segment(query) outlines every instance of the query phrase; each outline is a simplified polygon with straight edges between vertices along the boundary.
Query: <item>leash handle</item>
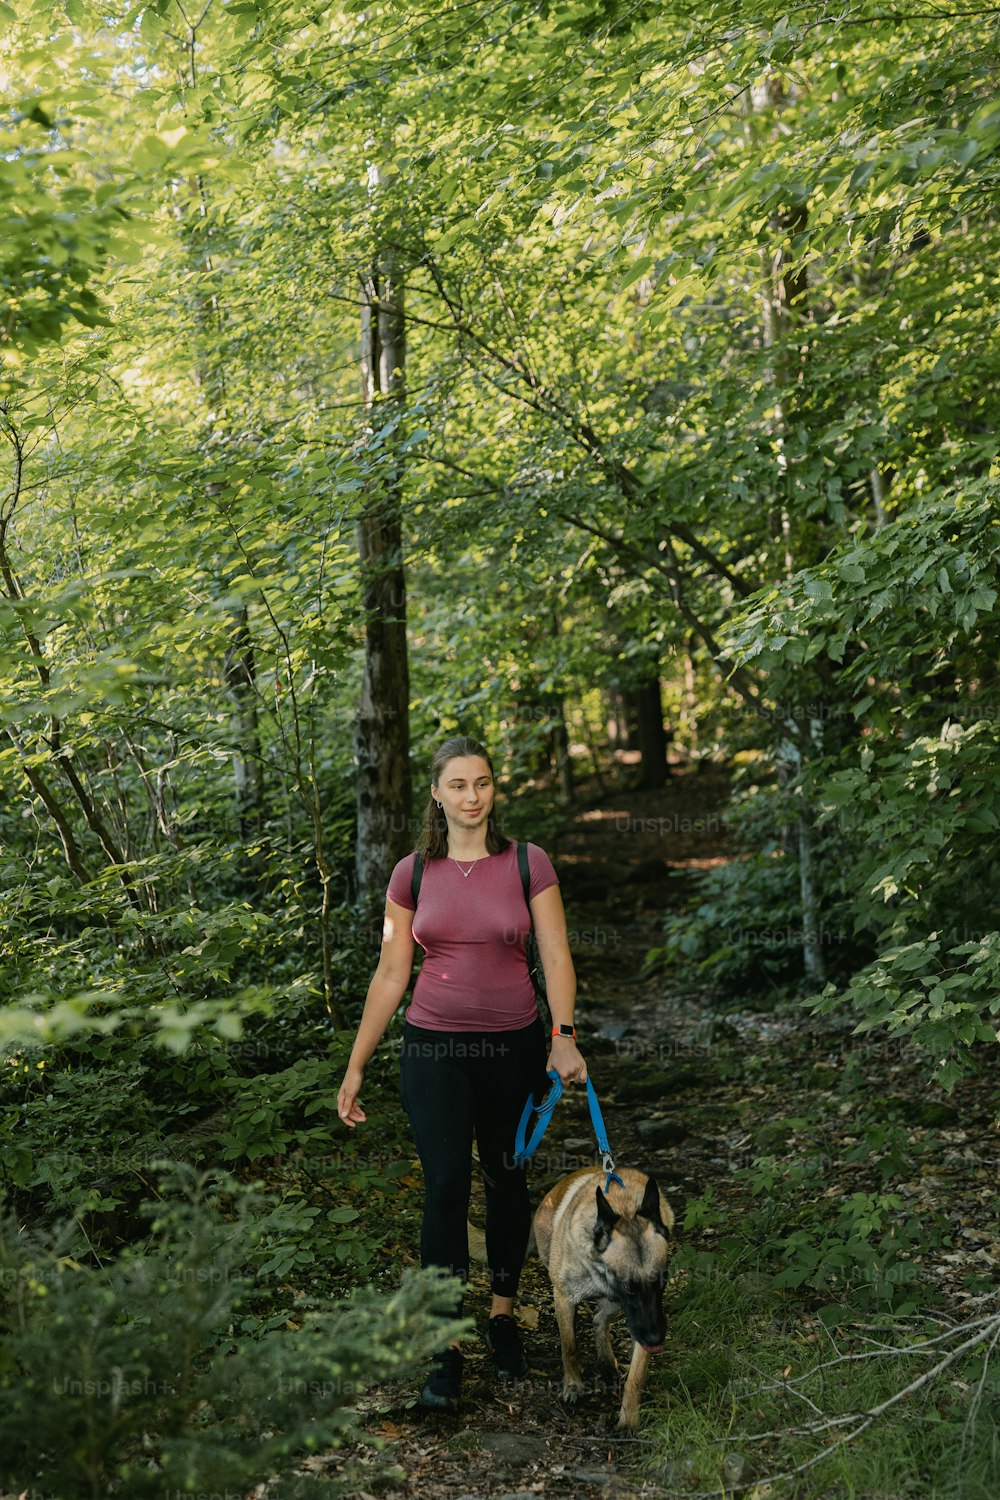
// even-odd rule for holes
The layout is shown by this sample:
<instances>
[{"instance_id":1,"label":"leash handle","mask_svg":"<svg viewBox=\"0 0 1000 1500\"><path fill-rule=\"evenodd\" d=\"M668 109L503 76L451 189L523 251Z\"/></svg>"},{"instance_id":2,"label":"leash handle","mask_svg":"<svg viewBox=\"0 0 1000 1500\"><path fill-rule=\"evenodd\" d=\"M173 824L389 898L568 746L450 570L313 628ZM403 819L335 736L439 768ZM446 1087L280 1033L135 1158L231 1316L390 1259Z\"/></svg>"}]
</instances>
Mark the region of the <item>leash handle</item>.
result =
<instances>
[{"instance_id":1,"label":"leash handle","mask_svg":"<svg viewBox=\"0 0 1000 1500\"><path fill-rule=\"evenodd\" d=\"M553 1111L563 1092L563 1085L558 1073L554 1070L548 1070L547 1075L552 1081L552 1088L540 1104L535 1105L533 1092L529 1092L515 1135L515 1165L525 1165L537 1148L548 1126ZM527 1128L531 1115L537 1111L538 1119L530 1138L526 1143Z\"/></svg>"}]
</instances>

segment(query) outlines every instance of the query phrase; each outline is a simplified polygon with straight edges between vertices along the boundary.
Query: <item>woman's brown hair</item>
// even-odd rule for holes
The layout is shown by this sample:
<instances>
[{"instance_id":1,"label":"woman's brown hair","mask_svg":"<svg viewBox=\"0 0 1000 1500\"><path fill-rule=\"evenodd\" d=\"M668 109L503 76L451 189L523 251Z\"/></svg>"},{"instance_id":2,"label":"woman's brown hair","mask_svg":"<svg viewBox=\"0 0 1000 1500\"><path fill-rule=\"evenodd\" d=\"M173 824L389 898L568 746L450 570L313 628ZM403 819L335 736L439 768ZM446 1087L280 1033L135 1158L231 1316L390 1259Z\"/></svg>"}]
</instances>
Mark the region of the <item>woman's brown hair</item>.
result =
<instances>
[{"instance_id":1,"label":"woman's brown hair","mask_svg":"<svg viewBox=\"0 0 1000 1500\"><path fill-rule=\"evenodd\" d=\"M445 858L448 852L448 836L446 816L438 805L432 794L428 799L424 817L424 824L416 849L426 859ZM453 759L473 756L483 758L495 783L495 775L491 759L487 750L482 744L468 737L461 736L444 741L435 752L431 767L431 787L438 787L446 764ZM494 806L488 816L486 840L487 854L499 854L512 842L500 831Z\"/></svg>"}]
</instances>

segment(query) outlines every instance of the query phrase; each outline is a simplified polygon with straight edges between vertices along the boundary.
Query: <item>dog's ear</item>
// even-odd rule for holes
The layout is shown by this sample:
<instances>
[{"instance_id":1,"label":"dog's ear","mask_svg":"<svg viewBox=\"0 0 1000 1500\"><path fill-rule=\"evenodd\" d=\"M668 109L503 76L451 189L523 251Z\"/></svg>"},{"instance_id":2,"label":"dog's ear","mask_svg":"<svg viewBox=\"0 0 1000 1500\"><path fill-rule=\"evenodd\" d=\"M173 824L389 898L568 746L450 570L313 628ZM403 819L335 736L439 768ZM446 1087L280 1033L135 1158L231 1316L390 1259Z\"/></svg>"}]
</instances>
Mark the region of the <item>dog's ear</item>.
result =
<instances>
[{"instance_id":1,"label":"dog's ear","mask_svg":"<svg viewBox=\"0 0 1000 1500\"><path fill-rule=\"evenodd\" d=\"M596 1187L597 1218L594 1231L594 1246L599 1253L605 1250L610 1241L612 1233L619 1220L620 1216L610 1206L600 1186Z\"/></svg>"},{"instance_id":2,"label":"dog's ear","mask_svg":"<svg viewBox=\"0 0 1000 1500\"><path fill-rule=\"evenodd\" d=\"M637 1215L646 1218L660 1231L665 1235L669 1232L663 1221L660 1206L658 1186L653 1176L648 1176L646 1183L642 1200L637 1210Z\"/></svg>"}]
</instances>

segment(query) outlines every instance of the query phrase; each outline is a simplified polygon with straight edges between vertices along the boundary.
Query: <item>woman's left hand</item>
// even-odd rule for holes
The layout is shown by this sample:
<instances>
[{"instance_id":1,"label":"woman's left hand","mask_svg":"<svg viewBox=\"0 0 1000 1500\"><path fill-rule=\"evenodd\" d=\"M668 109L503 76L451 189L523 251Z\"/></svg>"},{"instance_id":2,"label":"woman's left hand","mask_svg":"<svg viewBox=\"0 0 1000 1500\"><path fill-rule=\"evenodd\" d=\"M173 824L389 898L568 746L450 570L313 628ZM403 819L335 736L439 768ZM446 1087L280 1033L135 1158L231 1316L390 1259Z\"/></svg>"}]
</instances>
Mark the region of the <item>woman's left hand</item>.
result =
<instances>
[{"instance_id":1,"label":"woman's left hand","mask_svg":"<svg viewBox=\"0 0 1000 1500\"><path fill-rule=\"evenodd\" d=\"M588 1076L587 1065L572 1037L553 1037L546 1068L547 1071L555 1070L564 1086L572 1083L585 1084Z\"/></svg>"}]
</instances>

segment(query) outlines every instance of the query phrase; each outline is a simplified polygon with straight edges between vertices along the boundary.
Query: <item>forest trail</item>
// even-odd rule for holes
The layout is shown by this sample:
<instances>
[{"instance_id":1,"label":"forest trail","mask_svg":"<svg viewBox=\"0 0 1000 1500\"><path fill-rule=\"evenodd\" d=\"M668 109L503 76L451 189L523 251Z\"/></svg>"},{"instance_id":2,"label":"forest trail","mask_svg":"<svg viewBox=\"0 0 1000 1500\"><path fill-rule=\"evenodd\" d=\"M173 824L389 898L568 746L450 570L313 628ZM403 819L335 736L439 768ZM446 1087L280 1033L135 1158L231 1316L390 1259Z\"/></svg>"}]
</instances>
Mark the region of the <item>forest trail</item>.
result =
<instances>
[{"instance_id":1,"label":"forest trail","mask_svg":"<svg viewBox=\"0 0 1000 1500\"><path fill-rule=\"evenodd\" d=\"M700 1192L705 1178L700 1134L668 1118L683 1102L650 1078L665 1070L696 1087L703 1012L669 1005L662 978L641 978L646 953L662 939L662 910L678 900L684 871L725 857L724 778L711 771L701 775L677 773L661 791L618 791L570 816L552 851L564 894L578 985L577 1019L581 1043L601 1104L617 1161L655 1171L680 1220L686 1195ZM478 1336L466 1345L462 1412L454 1418L428 1417L413 1406L414 1381L378 1387L361 1404L368 1432L387 1441L392 1459L406 1472L407 1481L376 1491L383 1500L416 1495L462 1500L535 1495L607 1496L636 1494L635 1481L619 1468L623 1453L641 1440L616 1433L617 1398L587 1394L575 1409L562 1404L559 1345L547 1272L533 1253L522 1275L517 1307L530 1366L528 1379L502 1391L493 1373L482 1332L489 1298L485 1268L475 1265L465 1306L477 1320ZM598 1161L585 1096L566 1093L531 1164L534 1201L567 1171ZM592 1348L589 1308L580 1312L584 1361ZM473 1188L472 1221L483 1222L479 1181ZM620 1363L628 1356L628 1339L620 1322L616 1344ZM643 1134L670 1141L684 1130L682 1145L651 1146ZM644 1399L655 1400L652 1377ZM349 1454L356 1459L364 1451L352 1444Z\"/></svg>"},{"instance_id":2,"label":"forest trail","mask_svg":"<svg viewBox=\"0 0 1000 1500\"><path fill-rule=\"evenodd\" d=\"M794 1005L763 1013L708 997L690 975L686 984L642 972L649 949L662 943L662 914L682 898L689 873L731 856L724 816L726 780L720 771L675 771L667 787L656 791L617 791L569 817L553 851L566 903L579 987L577 1014L581 1046L598 1092L616 1161L653 1172L674 1208L681 1242L711 1248L714 1231L683 1232L685 1205L710 1187L736 1232L750 1194L734 1173L757 1152L782 1149L816 1092L830 1092L848 1053L864 1053L873 1088L919 1103L928 1092L906 1053L857 1041L847 1022L819 1025ZM559 1346L547 1273L532 1253L522 1276L517 1306L530 1365L529 1378L511 1388L499 1388L483 1338L489 1289L484 1266L474 1268L465 1307L477 1322L477 1335L467 1343L462 1413L454 1417L427 1416L414 1405L414 1380L375 1387L360 1403L364 1428L387 1446L380 1457L356 1443L316 1464L338 1466L345 1456L371 1467L372 1485L349 1493L389 1500L525 1500L532 1495L608 1497L655 1494L667 1476L643 1480L635 1461L651 1440L617 1433L615 1394L587 1393L574 1409L562 1404ZM985 1088L970 1082L943 1109L938 1121L955 1126L952 1159L908 1186L915 1210L940 1211L943 1195L962 1224L982 1222L976 1211L997 1171L997 1145ZM563 1173L596 1161L586 1097L574 1091L562 1098L530 1170L535 1202ZM652 1367L641 1406L646 1417L668 1396L662 1376L671 1359L669 1330L672 1302L683 1292L667 1287L668 1342ZM865 1186L864 1164L856 1163L837 1175L844 1192ZM584 1367L594 1359L589 1309L581 1310ZM406 1475L386 1484L376 1473L388 1457ZM615 1344L620 1364L627 1360L629 1342L620 1319ZM473 1189L472 1220L483 1222L479 1183ZM965 1242L970 1254L986 1253L981 1244Z\"/></svg>"}]
</instances>

